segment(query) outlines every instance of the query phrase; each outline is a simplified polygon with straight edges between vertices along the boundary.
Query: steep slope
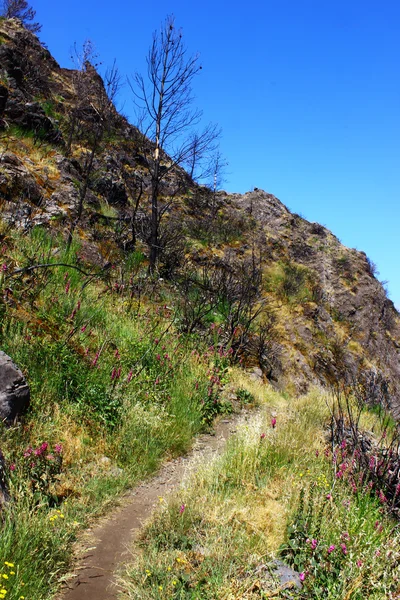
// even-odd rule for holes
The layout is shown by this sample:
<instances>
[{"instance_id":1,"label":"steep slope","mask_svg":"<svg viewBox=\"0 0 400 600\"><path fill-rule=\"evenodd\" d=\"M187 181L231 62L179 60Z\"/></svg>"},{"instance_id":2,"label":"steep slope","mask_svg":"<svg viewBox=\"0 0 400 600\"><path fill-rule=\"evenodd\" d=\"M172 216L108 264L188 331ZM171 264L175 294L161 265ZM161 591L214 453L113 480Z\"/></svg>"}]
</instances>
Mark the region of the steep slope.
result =
<instances>
[{"instance_id":1,"label":"steep slope","mask_svg":"<svg viewBox=\"0 0 400 600\"><path fill-rule=\"evenodd\" d=\"M244 293L240 278L258 279L247 295L247 326L243 325L243 313L223 331L223 341L233 346L238 357L249 366L261 368L264 376L278 386L304 392L313 381L328 384L357 384L361 399L373 403L389 403L397 417L400 413L400 331L399 316L374 273L373 265L364 253L344 247L334 235L325 228L293 214L275 197L258 189L243 195L211 192L194 184L182 170L176 168L164 185L165 212L163 222L160 274L178 286L182 294L193 291L193 271L209 273L197 286L197 293L208 290L208 308L219 276L219 291L223 283L226 296ZM83 213L76 232L82 245L82 260L103 267L125 259L135 248L146 253L149 236L149 177L147 160L138 150L136 129L111 107L107 131L97 149L90 174L86 168L90 147L90 131L97 118L93 98L104 105L107 95L101 79L90 64L81 73L61 68L37 39L14 19L0 22L0 195L2 220L27 231L38 224L66 234L77 209L81 192L86 183ZM223 314L222 301L193 324L201 334L208 325L212 314ZM75 135L71 115L80 106L80 128ZM80 98L78 81L86 81L86 98ZM182 321L187 328L187 307Z\"/></svg>"},{"instance_id":2,"label":"steep slope","mask_svg":"<svg viewBox=\"0 0 400 600\"><path fill-rule=\"evenodd\" d=\"M399 350L400 333L398 313L383 286L374 275L374 266L365 253L347 248L327 229L316 223L310 223L298 215L293 214L273 196L259 190L240 196L233 195L232 202L242 211L251 212L264 236L262 251L265 255L268 282L268 266L280 264L286 269L286 279L293 289L285 296L292 308L289 318L285 319L286 332L285 337L292 353L290 370L298 380L302 376L311 382L314 378L332 383L341 379L356 381L362 371L368 395L372 402L379 386L380 393L384 395L384 387L376 385L381 376L391 381L394 394L398 399L400 375ZM283 291L269 288L269 292ZM304 271L296 269L299 264Z\"/></svg>"}]
</instances>

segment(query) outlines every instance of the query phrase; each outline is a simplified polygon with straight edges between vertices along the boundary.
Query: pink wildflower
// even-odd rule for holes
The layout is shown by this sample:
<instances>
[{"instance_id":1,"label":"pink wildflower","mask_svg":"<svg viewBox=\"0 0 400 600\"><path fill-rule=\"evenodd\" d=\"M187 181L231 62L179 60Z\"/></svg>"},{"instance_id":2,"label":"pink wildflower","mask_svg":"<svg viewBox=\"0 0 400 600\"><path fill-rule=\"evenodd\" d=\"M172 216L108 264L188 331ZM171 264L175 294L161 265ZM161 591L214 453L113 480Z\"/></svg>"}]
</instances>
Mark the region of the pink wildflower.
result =
<instances>
[{"instance_id":1,"label":"pink wildflower","mask_svg":"<svg viewBox=\"0 0 400 600\"><path fill-rule=\"evenodd\" d=\"M299 574L299 578L301 582L304 582L305 578L305 574L306 573L302 572Z\"/></svg>"},{"instance_id":2,"label":"pink wildflower","mask_svg":"<svg viewBox=\"0 0 400 600\"><path fill-rule=\"evenodd\" d=\"M271 424L272 428L275 428L276 427L276 423L277 421L275 417L274 416L271 420Z\"/></svg>"},{"instance_id":3,"label":"pink wildflower","mask_svg":"<svg viewBox=\"0 0 400 600\"><path fill-rule=\"evenodd\" d=\"M62 452L62 445L60 444L55 444L54 449L54 450L57 454L61 454Z\"/></svg>"},{"instance_id":4,"label":"pink wildflower","mask_svg":"<svg viewBox=\"0 0 400 600\"><path fill-rule=\"evenodd\" d=\"M331 500L332 498L332 496L329 492L326 496L327 501L328 500Z\"/></svg>"},{"instance_id":5,"label":"pink wildflower","mask_svg":"<svg viewBox=\"0 0 400 600\"><path fill-rule=\"evenodd\" d=\"M356 562L356 563L359 568L361 568L363 563L362 562L359 558Z\"/></svg>"},{"instance_id":6,"label":"pink wildflower","mask_svg":"<svg viewBox=\"0 0 400 600\"><path fill-rule=\"evenodd\" d=\"M311 542L311 546L312 550L315 550L318 544L318 541L316 539L312 539Z\"/></svg>"},{"instance_id":7,"label":"pink wildflower","mask_svg":"<svg viewBox=\"0 0 400 600\"><path fill-rule=\"evenodd\" d=\"M10 464L10 471L15 471L16 467L14 463Z\"/></svg>"},{"instance_id":8,"label":"pink wildflower","mask_svg":"<svg viewBox=\"0 0 400 600\"><path fill-rule=\"evenodd\" d=\"M327 551L328 553L329 554L333 552L335 550L336 546L332 544L333 545L330 545Z\"/></svg>"},{"instance_id":9,"label":"pink wildflower","mask_svg":"<svg viewBox=\"0 0 400 600\"><path fill-rule=\"evenodd\" d=\"M267 435L263 432L260 436L260 438L261 440L265 438L266 436Z\"/></svg>"},{"instance_id":10,"label":"pink wildflower","mask_svg":"<svg viewBox=\"0 0 400 600\"><path fill-rule=\"evenodd\" d=\"M127 377L127 382L129 383L131 380L133 376L133 372L134 371L130 370Z\"/></svg>"},{"instance_id":11,"label":"pink wildflower","mask_svg":"<svg viewBox=\"0 0 400 600\"><path fill-rule=\"evenodd\" d=\"M25 451L23 456L25 457L25 458L30 456L31 455L33 451L32 447L28 447Z\"/></svg>"},{"instance_id":12,"label":"pink wildflower","mask_svg":"<svg viewBox=\"0 0 400 600\"><path fill-rule=\"evenodd\" d=\"M342 551L345 556L347 553L347 547L345 543L342 543L341 546Z\"/></svg>"},{"instance_id":13,"label":"pink wildflower","mask_svg":"<svg viewBox=\"0 0 400 600\"><path fill-rule=\"evenodd\" d=\"M183 504L180 506L179 513L182 514L184 512L186 507L185 508L185 504Z\"/></svg>"},{"instance_id":14,"label":"pink wildflower","mask_svg":"<svg viewBox=\"0 0 400 600\"><path fill-rule=\"evenodd\" d=\"M383 504L387 502L387 498L386 497L382 491L381 489L378 494L379 501Z\"/></svg>"}]
</instances>

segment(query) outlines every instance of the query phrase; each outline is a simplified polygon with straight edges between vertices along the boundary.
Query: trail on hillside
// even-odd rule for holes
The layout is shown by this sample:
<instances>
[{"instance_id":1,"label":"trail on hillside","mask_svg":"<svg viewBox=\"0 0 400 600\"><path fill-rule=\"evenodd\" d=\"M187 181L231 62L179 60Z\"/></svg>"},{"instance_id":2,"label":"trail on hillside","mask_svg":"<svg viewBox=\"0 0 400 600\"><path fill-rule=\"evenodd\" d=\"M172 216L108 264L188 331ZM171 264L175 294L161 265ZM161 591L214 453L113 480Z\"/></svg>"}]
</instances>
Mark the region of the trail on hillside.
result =
<instances>
[{"instance_id":1,"label":"trail on hillside","mask_svg":"<svg viewBox=\"0 0 400 600\"><path fill-rule=\"evenodd\" d=\"M212 434L203 434L197 438L191 451L187 455L170 461L163 466L157 475L133 489L125 496L123 504L99 524L85 533L73 573L68 577L64 587L58 595L56 600L117 600L118 590L114 577L118 567L132 557L132 545L137 538L144 523L149 517L160 500L179 487L185 477L203 462L212 456L222 451L228 438L235 433L237 425L249 418L250 412L244 410L238 415L234 415L220 421Z\"/></svg>"}]
</instances>

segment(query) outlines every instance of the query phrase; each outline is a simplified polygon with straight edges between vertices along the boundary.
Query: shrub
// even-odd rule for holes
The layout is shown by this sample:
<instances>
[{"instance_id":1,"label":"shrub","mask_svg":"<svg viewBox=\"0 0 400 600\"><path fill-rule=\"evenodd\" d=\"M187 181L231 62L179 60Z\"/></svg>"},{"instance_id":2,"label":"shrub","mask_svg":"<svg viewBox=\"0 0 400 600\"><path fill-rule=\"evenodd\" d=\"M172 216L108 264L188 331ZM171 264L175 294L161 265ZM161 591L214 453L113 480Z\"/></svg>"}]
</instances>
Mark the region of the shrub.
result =
<instances>
[{"instance_id":1,"label":"shrub","mask_svg":"<svg viewBox=\"0 0 400 600\"><path fill-rule=\"evenodd\" d=\"M62 469L62 445L56 444L52 449L48 442L44 442L35 448L28 446L21 456L17 456L10 466L10 489L17 498L26 495L34 505L46 501L51 505L57 502L57 497L55 486Z\"/></svg>"}]
</instances>

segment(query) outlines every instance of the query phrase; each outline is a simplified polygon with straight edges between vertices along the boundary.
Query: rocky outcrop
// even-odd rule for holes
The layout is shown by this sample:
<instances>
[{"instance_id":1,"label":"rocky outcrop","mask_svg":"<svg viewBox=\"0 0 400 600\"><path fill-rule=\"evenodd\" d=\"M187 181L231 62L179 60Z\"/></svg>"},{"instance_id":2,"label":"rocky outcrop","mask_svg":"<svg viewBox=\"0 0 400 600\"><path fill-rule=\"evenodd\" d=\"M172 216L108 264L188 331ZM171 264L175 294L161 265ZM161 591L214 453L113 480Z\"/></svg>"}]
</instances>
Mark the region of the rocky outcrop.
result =
<instances>
[{"instance_id":1,"label":"rocky outcrop","mask_svg":"<svg viewBox=\"0 0 400 600\"><path fill-rule=\"evenodd\" d=\"M0 192L3 199L11 201L16 198L24 201L28 201L37 206L43 199L44 191L36 181L34 177L24 165L21 159L11 152L6 152L0 156Z\"/></svg>"},{"instance_id":2,"label":"rocky outcrop","mask_svg":"<svg viewBox=\"0 0 400 600\"><path fill-rule=\"evenodd\" d=\"M42 46L37 38L22 27L20 22L16 20L10 20L2 23L0 33L5 43L0 44L0 128L12 124L24 130L29 131L38 139L58 144L63 142L62 136L56 122L46 115L44 108L34 98L39 97L46 97L49 93L49 79L52 72L59 67L48 51Z\"/></svg>"},{"instance_id":3,"label":"rocky outcrop","mask_svg":"<svg viewBox=\"0 0 400 600\"><path fill-rule=\"evenodd\" d=\"M20 369L16 366L8 355L0 350L0 419L8 425L12 424L20 415L22 415L29 405L30 397L29 387Z\"/></svg>"},{"instance_id":4,"label":"rocky outcrop","mask_svg":"<svg viewBox=\"0 0 400 600\"><path fill-rule=\"evenodd\" d=\"M292 213L275 197L261 190L256 189L243 195L236 194L221 196L221 200L252 216L258 233L258 249L264 261L268 280L268 268L279 275L273 280L271 292L275 295L285 276L293 289L287 288L287 297L282 297L283 303L290 308L290 318L285 320L283 337L291 349L290 356L283 354L284 372L291 374L286 384L295 384L298 392L306 391L308 383L336 385L340 382L352 384L359 381L369 373L375 373L386 380L391 393L393 414L400 418L400 321L398 313L380 281L374 276L374 266L364 253L344 246L328 229ZM296 287L303 290L303 295L296 292Z\"/></svg>"}]
</instances>

